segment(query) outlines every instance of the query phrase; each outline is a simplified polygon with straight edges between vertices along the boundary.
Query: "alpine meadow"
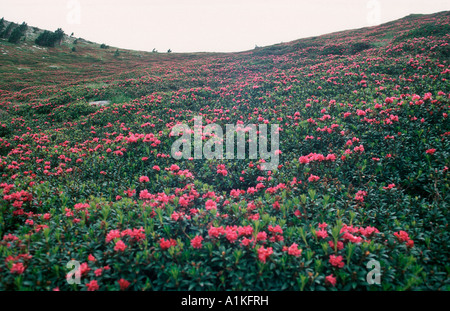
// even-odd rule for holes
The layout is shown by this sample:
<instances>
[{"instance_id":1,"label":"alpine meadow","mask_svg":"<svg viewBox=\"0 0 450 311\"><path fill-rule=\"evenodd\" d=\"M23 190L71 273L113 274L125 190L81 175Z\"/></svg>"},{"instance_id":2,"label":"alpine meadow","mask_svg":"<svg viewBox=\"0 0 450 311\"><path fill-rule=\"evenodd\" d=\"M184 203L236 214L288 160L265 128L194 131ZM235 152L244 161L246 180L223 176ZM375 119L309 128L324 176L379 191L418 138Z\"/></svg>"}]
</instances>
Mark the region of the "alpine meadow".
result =
<instances>
[{"instance_id":1,"label":"alpine meadow","mask_svg":"<svg viewBox=\"0 0 450 311\"><path fill-rule=\"evenodd\" d=\"M62 29L51 31L0 20L0 291L143 291L225 291L349 291L450 290L449 272L450 136L450 11L426 15L415 14L381 25L333 33L234 53L211 53L143 52L112 47L65 34Z\"/></svg>"}]
</instances>

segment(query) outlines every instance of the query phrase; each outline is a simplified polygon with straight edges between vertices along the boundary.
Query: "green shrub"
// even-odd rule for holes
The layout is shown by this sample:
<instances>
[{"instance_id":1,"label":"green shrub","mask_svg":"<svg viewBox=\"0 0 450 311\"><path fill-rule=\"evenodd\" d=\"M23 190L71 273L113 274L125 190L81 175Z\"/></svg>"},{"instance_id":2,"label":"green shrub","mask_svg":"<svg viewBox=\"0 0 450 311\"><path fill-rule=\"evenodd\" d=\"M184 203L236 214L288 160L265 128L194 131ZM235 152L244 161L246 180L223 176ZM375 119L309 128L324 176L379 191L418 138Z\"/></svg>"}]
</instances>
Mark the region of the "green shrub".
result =
<instances>
[{"instance_id":1,"label":"green shrub","mask_svg":"<svg viewBox=\"0 0 450 311\"><path fill-rule=\"evenodd\" d=\"M83 116L89 115L97 110L95 107L90 105L86 102L77 102L55 108L52 113L50 117L59 122L64 121L73 121L78 119Z\"/></svg>"},{"instance_id":2,"label":"green shrub","mask_svg":"<svg viewBox=\"0 0 450 311\"><path fill-rule=\"evenodd\" d=\"M353 55L368 49L372 48L372 45L366 42L359 42L352 44L350 48L349 49L349 53Z\"/></svg>"},{"instance_id":3,"label":"green shrub","mask_svg":"<svg viewBox=\"0 0 450 311\"><path fill-rule=\"evenodd\" d=\"M328 46L324 46L326 47L322 50L321 55L342 55L343 53L343 48L339 46L335 45L330 45Z\"/></svg>"}]
</instances>

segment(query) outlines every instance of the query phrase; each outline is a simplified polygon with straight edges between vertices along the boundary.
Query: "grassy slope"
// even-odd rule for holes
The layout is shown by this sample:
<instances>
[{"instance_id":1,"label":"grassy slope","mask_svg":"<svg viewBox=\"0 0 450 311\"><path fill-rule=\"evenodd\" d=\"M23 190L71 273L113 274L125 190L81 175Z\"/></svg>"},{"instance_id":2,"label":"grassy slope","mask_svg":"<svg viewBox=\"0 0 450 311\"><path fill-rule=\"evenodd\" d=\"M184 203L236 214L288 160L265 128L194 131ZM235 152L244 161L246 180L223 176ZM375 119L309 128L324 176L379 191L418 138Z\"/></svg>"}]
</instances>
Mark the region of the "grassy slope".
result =
<instances>
[{"instance_id":1,"label":"grassy slope","mask_svg":"<svg viewBox=\"0 0 450 311\"><path fill-rule=\"evenodd\" d=\"M135 277L125 272L131 265L141 272L132 288L172 289L180 285L161 265L180 270L182 288L203 289L195 280L201 277L219 289L261 288L266 289L323 289L325 274L338 277L338 289L374 289L365 283L365 259L383 259L383 289L448 289L448 180L443 169L448 164L448 123L442 113L448 112L448 98L437 93L448 92L448 35L440 33L435 37L411 37L411 31L438 24L449 25L449 11L431 15L413 16L375 27L345 31L237 53L162 54L120 50L119 58L113 55L116 48L100 49L98 44L78 43L76 52L71 52L72 44L50 49L36 49L29 44L16 46L0 41L0 114L2 122L0 146L2 181L33 193L32 212L51 214L50 237L44 238L40 232L32 235L33 243L25 250L34 256L23 279L0 267L1 289L35 288L44 289L68 286L51 267L64 264L72 255L85 262L89 253L94 252L99 264L109 264L129 278ZM274 194L245 195L243 200L256 203L261 214L260 229L268 231L267 224L280 224L285 231L286 246L296 241L304 250L299 260L286 257L279 242L271 244L276 253L269 269L258 261L254 251L246 250L238 266L234 257L241 248L223 241L221 246L209 240L207 232L212 222L219 225L254 225L229 194L231 189L256 187L256 176L268 177L245 161L225 162L230 175L223 179L215 173L217 162L201 161L180 161L154 156L170 152L168 129L175 121L188 121L199 112L211 122L232 123L253 115L274 122L285 122L281 145L283 166L265 186L288 185L289 191ZM195 174L195 187L202 195L212 191L232 201L232 206L220 210L228 219L206 214L185 226L171 220L170 210L189 212L171 203L160 219L151 220L141 202L114 199L129 189L142 190L137 178L142 175L150 176L149 192L173 194L175 187L183 188L187 180L162 170L175 163ZM328 259L330 252L313 234L319 223L328 222L330 232L337 219L363 227L374 226L382 231L371 246L359 244L342 271L330 265ZM101 217L109 205L114 208L107 218L109 229L145 226L149 244L143 249L137 246L117 259L111 244L105 244L106 227ZM0 235L12 233L24 238L28 232L24 216L12 217L11 201L1 200ZM161 146L134 145L114 140L120 133L127 137L131 133L160 133ZM90 202L91 222L75 225L65 215L64 207L71 208L79 202ZM336 165L323 164L299 165L297 158L313 152L337 155ZM211 258L206 249L192 251L184 229L191 237L201 233L217 258ZM157 241L162 238L179 238L179 245L171 256L161 252ZM348 160L341 160L348 140L364 144L365 153L351 155ZM407 230L416 244L411 250L396 240L393 233ZM114 104L104 109L86 107L84 101L109 98ZM434 101L426 100L422 106L408 105L414 93L424 98L429 91ZM9 248L0 245L0 259L19 252L20 246ZM116 279L106 276L101 281L103 288L114 289ZM338 130L328 135L315 129L339 124ZM359 190L368 192L364 203L355 202L354 197ZM36 182L45 181L43 185L28 186L30 172L36 173ZM123 147L127 149L122 158L105 151ZM391 115L400 117L401 122L389 125L382 122ZM39 158L48 161L50 174L43 172L44 164L35 163ZM311 173L321 176L319 184L308 183ZM204 209L206 199L196 198L195 208ZM432 146L438 150L434 158L423 153ZM398 190L387 192L382 188L394 182ZM190 261L206 264L192 272ZM61 162L73 170L70 176L61 170ZM351 242L339 254L348 259ZM151 165L144 165L138 160L149 155ZM294 187L289 186L294 177L304 182ZM153 163L161 166L161 174L150 169ZM322 108L333 117L322 120ZM281 202L282 211L271 208L275 202ZM424 119L424 123L411 122L411 116ZM321 141L304 139L310 136L323 136ZM305 214L299 218L293 215L295 208ZM375 102L381 104L383 113L374 108ZM386 97L396 97L392 104L385 102ZM35 285L42 280L51 280L50 284ZM317 121L319 125L310 125L309 118ZM64 162L62 155L73 160ZM404 106L395 106L404 99ZM94 277L92 270L86 280Z\"/></svg>"},{"instance_id":2,"label":"grassy slope","mask_svg":"<svg viewBox=\"0 0 450 311\"><path fill-rule=\"evenodd\" d=\"M101 45L80 39L78 44L72 44L76 38L66 38L64 45L54 48L36 48L31 39L19 45L10 44L5 40L0 40L0 91L20 91L28 87L44 85L58 87L73 83L77 84L90 83L115 77L119 79L128 78L138 78L145 74L152 74L152 69L167 64L177 63L181 67L183 63L201 59L205 61L212 58L224 58L235 61L246 60L254 56L262 56L287 55L305 50L305 53L298 53L314 60L315 56L307 53L324 47L331 38L332 45L350 45L354 42L367 42L376 47L385 46L391 43L397 37L415 28L418 22L421 24L434 23L434 18L448 15L448 11L427 16L417 15L412 15L397 21L375 27L344 31L316 37L302 39L290 42L261 48L251 51L224 54L214 53L154 53L119 49L120 57L113 56L116 48L100 49ZM75 52L70 51L73 46L78 50Z\"/></svg>"}]
</instances>

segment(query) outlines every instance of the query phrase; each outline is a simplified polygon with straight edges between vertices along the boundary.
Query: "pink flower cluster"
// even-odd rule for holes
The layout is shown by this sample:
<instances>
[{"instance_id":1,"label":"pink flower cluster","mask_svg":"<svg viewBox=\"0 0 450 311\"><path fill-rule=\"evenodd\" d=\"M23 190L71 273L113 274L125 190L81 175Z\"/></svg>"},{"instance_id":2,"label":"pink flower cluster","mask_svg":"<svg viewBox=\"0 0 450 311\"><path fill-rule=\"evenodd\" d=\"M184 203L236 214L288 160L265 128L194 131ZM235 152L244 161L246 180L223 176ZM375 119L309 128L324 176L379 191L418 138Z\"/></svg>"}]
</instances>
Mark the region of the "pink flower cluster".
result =
<instances>
[{"instance_id":1,"label":"pink flower cluster","mask_svg":"<svg viewBox=\"0 0 450 311\"><path fill-rule=\"evenodd\" d=\"M132 229L126 229L122 231L116 230L110 230L107 235L106 238L106 243L108 243L113 240L122 238L123 237L128 236L131 242L138 242L143 240L147 237L145 235L145 231L142 226L141 228L137 229L136 228Z\"/></svg>"},{"instance_id":2,"label":"pink flower cluster","mask_svg":"<svg viewBox=\"0 0 450 311\"><path fill-rule=\"evenodd\" d=\"M343 257L341 255L337 256L335 255L330 255L329 257L329 261L331 265L336 267L340 268L344 267Z\"/></svg>"},{"instance_id":3,"label":"pink flower cluster","mask_svg":"<svg viewBox=\"0 0 450 311\"><path fill-rule=\"evenodd\" d=\"M355 200L359 202L364 202L364 199L366 195L367 197L367 192L365 191L360 190L356 193L355 198Z\"/></svg>"},{"instance_id":4,"label":"pink flower cluster","mask_svg":"<svg viewBox=\"0 0 450 311\"><path fill-rule=\"evenodd\" d=\"M191 240L191 246L196 249L200 249L202 246L203 237L198 235L196 236L192 239Z\"/></svg>"},{"instance_id":5,"label":"pink flower cluster","mask_svg":"<svg viewBox=\"0 0 450 311\"><path fill-rule=\"evenodd\" d=\"M258 253L258 258L261 262L266 263L267 258L272 254L273 254L273 248L271 247L265 248L262 246L260 247L259 247L257 251Z\"/></svg>"},{"instance_id":6,"label":"pink flower cluster","mask_svg":"<svg viewBox=\"0 0 450 311\"><path fill-rule=\"evenodd\" d=\"M294 243L289 246L290 247L284 246L282 249L282 251L287 251L289 255L291 255L297 257L301 256L302 251L303 250L298 247L298 244Z\"/></svg>"},{"instance_id":7,"label":"pink flower cluster","mask_svg":"<svg viewBox=\"0 0 450 311\"><path fill-rule=\"evenodd\" d=\"M401 231L394 233L394 236L401 242L405 242L406 245L411 248L412 247L414 246L414 242L409 236L407 232L401 230Z\"/></svg>"},{"instance_id":8,"label":"pink flower cluster","mask_svg":"<svg viewBox=\"0 0 450 311\"><path fill-rule=\"evenodd\" d=\"M227 171L224 164L220 164L218 165L217 166L217 174L221 174L222 176L226 176L228 172Z\"/></svg>"},{"instance_id":9,"label":"pink flower cluster","mask_svg":"<svg viewBox=\"0 0 450 311\"><path fill-rule=\"evenodd\" d=\"M311 162L318 161L316 162L329 161L334 161L337 159L336 158L335 154L329 154L326 156L322 155L324 154L311 153L305 156L302 156L298 159L301 164L307 164Z\"/></svg>"}]
</instances>

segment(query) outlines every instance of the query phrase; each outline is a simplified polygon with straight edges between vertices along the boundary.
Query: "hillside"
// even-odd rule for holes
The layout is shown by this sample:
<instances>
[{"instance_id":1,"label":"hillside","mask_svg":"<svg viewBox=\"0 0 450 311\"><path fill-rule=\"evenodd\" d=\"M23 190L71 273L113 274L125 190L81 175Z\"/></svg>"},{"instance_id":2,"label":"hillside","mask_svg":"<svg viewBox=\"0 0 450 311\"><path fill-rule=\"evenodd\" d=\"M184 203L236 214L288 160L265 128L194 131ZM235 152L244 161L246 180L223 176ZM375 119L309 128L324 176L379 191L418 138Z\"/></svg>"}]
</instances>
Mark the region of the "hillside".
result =
<instances>
[{"instance_id":1,"label":"hillside","mask_svg":"<svg viewBox=\"0 0 450 311\"><path fill-rule=\"evenodd\" d=\"M450 109L450 11L427 15L413 15L378 26L345 31L234 53L155 53L114 48L102 49L99 44L65 36L62 44L50 49L34 45L32 33L16 45L0 38L0 290L407 290L449 290L448 212L450 199L448 172L450 161L448 113ZM202 145L214 145L214 151L224 148L227 135L206 133L208 123L223 129L230 124L279 126L279 132L270 132L270 158L251 158L247 151L243 159L193 159L193 155L177 160L172 152L178 133L170 133L181 122L189 127L185 140L200 134ZM81 265L81 284L67 284L66 274L73 278L67 263L73 259ZM373 267L367 263L377 262L381 280L367 276ZM273 169L264 170L264 162L278 161ZM91 105L92 101L110 101L106 106ZM273 148L273 137L279 137L279 148ZM242 131L250 144L254 138ZM201 127L194 120L201 115Z\"/></svg>"}]
</instances>

